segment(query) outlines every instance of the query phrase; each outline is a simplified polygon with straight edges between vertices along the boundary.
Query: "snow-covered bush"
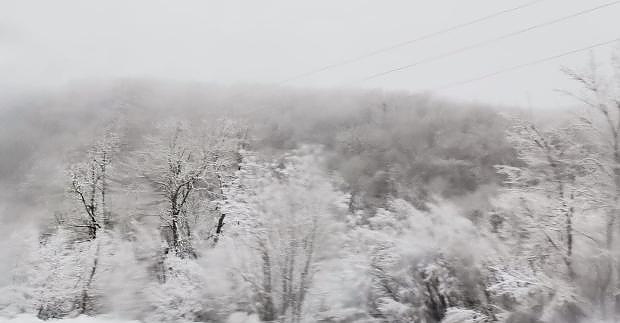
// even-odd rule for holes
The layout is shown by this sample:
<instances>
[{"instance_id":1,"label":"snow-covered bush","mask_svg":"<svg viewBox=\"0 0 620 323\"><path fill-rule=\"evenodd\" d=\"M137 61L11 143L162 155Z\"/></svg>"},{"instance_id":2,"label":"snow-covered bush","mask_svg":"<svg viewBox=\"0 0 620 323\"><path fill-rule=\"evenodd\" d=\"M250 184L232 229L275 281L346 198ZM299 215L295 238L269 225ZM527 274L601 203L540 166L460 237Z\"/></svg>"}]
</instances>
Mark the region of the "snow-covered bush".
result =
<instances>
[{"instance_id":1,"label":"snow-covered bush","mask_svg":"<svg viewBox=\"0 0 620 323\"><path fill-rule=\"evenodd\" d=\"M487 322L487 318L484 314L477 312L473 310L453 307L447 309L445 316L441 323L480 323Z\"/></svg>"}]
</instances>

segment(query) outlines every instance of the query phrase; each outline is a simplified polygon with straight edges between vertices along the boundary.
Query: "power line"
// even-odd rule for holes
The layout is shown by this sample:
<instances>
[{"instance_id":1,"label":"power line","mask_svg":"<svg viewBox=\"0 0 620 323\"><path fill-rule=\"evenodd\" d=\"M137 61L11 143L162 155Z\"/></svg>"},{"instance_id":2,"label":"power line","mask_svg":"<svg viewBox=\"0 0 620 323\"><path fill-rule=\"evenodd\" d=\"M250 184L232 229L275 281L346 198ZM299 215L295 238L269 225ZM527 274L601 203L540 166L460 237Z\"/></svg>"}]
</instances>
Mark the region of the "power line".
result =
<instances>
[{"instance_id":1,"label":"power line","mask_svg":"<svg viewBox=\"0 0 620 323\"><path fill-rule=\"evenodd\" d=\"M546 22L538 24L503 35L466 46L438 55L429 57L415 62L371 75L359 81L361 82L366 81L399 71L407 69L424 64L432 62L480 47L496 42L529 32L533 30L559 23L567 20L588 14L601 9L620 4L620 0L610 2L588 9L581 11Z\"/></svg>"},{"instance_id":2,"label":"power line","mask_svg":"<svg viewBox=\"0 0 620 323\"><path fill-rule=\"evenodd\" d=\"M286 83L313 75L335 68L346 65L396 49L445 34L456 30L489 20L505 14L526 8L547 0L534 0L518 6L506 9L469 21L426 34L413 39L408 40L385 47L367 53L350 59L346 59L339 62L334 63L306 72L302 73L279 82L278 84Z\"/></svg>"},{"instance_id":3,"label":"power line","mask_svg":"<svg viewBox=\"0 0 620 323\"><path fill-rule=\"evenodd\" d=\"M494 72L482 75L469 79L444 85L433 89L430 91L439 91L463 85L475 82L509 72L520 69L539 64L561 58L567 56L586 51L596 48L612 44L616 42L620 42L620 37L612 40L598 43L585 47L565 52L558 54L533 61L526 63L505 68Z\"/></svg>"}]
</instances>

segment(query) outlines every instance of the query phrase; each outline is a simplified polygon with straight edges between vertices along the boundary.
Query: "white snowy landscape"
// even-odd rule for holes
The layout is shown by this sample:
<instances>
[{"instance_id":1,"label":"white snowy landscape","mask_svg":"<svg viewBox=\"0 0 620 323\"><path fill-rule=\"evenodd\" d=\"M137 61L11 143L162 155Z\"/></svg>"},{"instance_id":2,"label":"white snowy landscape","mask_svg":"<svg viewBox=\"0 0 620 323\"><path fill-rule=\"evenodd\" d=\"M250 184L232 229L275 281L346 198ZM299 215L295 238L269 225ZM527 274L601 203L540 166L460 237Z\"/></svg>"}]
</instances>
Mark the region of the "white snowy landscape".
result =
<instances>
[{"instance_id":1,"label":"white snowy landscape","mask_svg":"<svg viewBox=\"0 0 620 323\"><path fill-rule=\"evenodd\" d=\"M97 318L85 316L78 317L70 319L55 320L55 319L44 321L38 318L34 315L26 314L21 314L11 319L6 319L1 322L14 323L34 323L51 322L74 323L140 323L137 321L121 320L115 319Z\"/></svg>"},{"instance_id":2,"label":"white snowy landscape","mask_svg":"<svg viewBox=\"0 0 620 323\"><path fill-rule=\"evenodd\" d=\"M620 321L620 42L617 34L620 1L603 0L467 1L340 1L286 2L281 0L249 1L104 1L66 0L43 2L0 0L0 323L612 323ZM353 76L362 81L339 83Z\"/></svg>"}]
</instances>

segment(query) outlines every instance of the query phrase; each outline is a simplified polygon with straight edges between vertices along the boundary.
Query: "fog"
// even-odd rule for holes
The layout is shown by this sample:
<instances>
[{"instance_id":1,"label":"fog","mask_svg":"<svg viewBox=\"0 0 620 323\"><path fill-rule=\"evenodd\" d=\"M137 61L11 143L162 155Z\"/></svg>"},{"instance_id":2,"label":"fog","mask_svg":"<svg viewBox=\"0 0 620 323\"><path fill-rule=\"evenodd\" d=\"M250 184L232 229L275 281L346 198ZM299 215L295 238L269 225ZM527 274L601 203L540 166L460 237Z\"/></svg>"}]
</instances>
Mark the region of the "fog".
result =
<instances>
[{"instance_id":1,"label":"fog","mask_svg":"<svg viewBox=\"0 0 620 323\"><path fill-rule=\"evenodd\" d=\"M133 1L0 2L0 322L23 323L59 322L362 323L608 323L620 321L620 250L617 245L620 225L620 78L618 20L620 1L535 0L531 1L315 1L306 3L278 1Z\"/></svg>"},{"instance_id":2,"label":"fog","mask_svg":"<svg viewBox=\"0 0 620 323\"><path fill-rule=\"evenodd\" d=\"M181 5L166 1L107 1L103 3L64 0L45 3L9 0L0 3L0 70L3 93L34 86L57 87L76 80L133 77L204 82L231 83L239 82L273 84L302 73L345 60L506 9L522 5L524 1L493 1L489 0L461 1L352 1L314 1L302 4L283 1L188 1ZM425 91L507 67L614 38L620 9L615 6L444 59L366 82L360 82L364 77L399 66L599 5L607 1L547 0L515 12L505 14L481 23L309 77L285 85L306 87L363 87L415 91ZM589 58L586 52L440 93L448 97L496 104L547 107L572 104L566 97L552 91L570 85L558 70L559 66L578 66ZM610 47L592 50L600 58L608 57L610 52Z\"/></svg>"}]
</instances>

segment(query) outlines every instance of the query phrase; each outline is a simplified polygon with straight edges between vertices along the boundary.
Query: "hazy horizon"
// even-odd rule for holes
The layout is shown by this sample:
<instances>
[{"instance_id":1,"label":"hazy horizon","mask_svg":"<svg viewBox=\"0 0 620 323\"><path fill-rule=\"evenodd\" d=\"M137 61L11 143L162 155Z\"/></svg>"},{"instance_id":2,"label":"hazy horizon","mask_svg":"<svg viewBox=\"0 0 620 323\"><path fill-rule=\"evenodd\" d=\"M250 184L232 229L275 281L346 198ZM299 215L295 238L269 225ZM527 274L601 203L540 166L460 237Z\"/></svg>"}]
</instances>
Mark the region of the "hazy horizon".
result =
<instances>
[{"instance_id":1,"label":"hazy horizon","mask_svg":"<svg viewBox=\"0 0 620 323\"><path fill-rule=\"evenodd\" d=\"M55 88L85 80L105 80L123 78L140 78L174 81L226 84L239 83L276 84L285 79L328 65L350 59L439 30L532 2L478 0L465 2L444 0L435 2L392 0L388 1L314 1L310 3L297 3L275 0L259 2L229 1L188 1L180 4L164 1L110 1L102 2L66 1L42 2L8 0L0 4L0 83L6 92L14 92L27 87ZM408 64L604 4L610 1L547 0L467 27L281 85L288 87L333 88L374 88L418 93L499 70L618 37L615 33L620 6L616 5L455 55L367 81L359 81L370 75ZM560 71L560 67L582 68L593 54L600 62L609 59L613 45L599 48L446 90L431 93L450 99L511 106L546 107L570 105L572 100L554 90L572 87Z\"/></svg>"}]
</instances>

